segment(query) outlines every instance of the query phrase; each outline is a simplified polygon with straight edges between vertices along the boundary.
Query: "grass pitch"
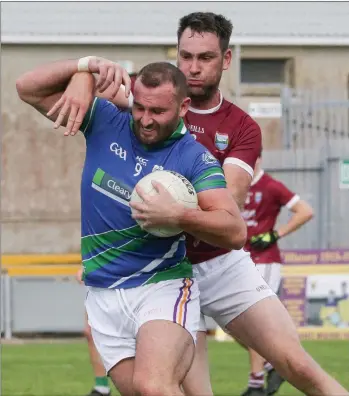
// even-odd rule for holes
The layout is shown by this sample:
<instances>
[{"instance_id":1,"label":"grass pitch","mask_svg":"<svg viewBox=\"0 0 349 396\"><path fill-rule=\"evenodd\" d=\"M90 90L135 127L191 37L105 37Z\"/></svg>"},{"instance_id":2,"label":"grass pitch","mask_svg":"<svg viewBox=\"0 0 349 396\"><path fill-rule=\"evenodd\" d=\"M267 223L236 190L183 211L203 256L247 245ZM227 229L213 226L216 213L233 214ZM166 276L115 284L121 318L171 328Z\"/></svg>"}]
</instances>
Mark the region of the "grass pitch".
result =
<instances>
[{"instance_id":1,"label":"grass pitch","mask_svg":"<svg viewBox=\"0 0 349 396\"><path fill-rule=\"evenodd\" d=\"M93 376L88 355L86 342L77 341L72 343L32 343L17 345L2 345L2 365L1 370L2 396L85 396L93 386ZM212 382L215 396L238 396L246 386L248 374L248 357L246 352L235 343L220 343L210 340L209 348ZM306 341L303 345L307 350L320 364L326 370L349 389L349 341ZM288 384L284 384L278 394L280 396L294 396L302 394ZM113 390L112 394L117 396L117 392Z\"/></svg>"}]
</instances>

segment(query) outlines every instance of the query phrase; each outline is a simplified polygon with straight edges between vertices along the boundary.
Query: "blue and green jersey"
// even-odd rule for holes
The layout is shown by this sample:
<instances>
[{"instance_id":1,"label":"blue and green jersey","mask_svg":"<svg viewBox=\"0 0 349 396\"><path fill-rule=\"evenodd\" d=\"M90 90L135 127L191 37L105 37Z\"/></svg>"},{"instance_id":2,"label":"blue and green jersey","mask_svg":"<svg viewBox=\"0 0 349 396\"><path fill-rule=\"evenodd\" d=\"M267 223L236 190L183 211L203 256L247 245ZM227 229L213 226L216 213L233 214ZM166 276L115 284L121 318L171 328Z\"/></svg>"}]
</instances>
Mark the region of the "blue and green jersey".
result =
<instances>
[{"instance_id":1,"label":"blue and green jersey","mask_svg":"<svg viewBox=\"0 0 349 396\"><path fill-rule=\"evenodd\" d=\"M150 149L139 142L132 131L132 114L120 110L107 100L96 98L91 109L85 117L82 129L86 139L86 157L82 176L81 193L82 238L81 245L85 285L104 288L129 288L165 280L192 276L192 266L186 258L185 238L183 234L167 238L161 238L153 236L141 229L132 217L129 202L134 187L141 178L153 171L160 169L174 171L183 175L192 183L197 193L210 189L225 188L226 184L222 169L216 159L201 144L197 143L189 133L182 121L168 140Z\"/></svg>"}]
</instances>

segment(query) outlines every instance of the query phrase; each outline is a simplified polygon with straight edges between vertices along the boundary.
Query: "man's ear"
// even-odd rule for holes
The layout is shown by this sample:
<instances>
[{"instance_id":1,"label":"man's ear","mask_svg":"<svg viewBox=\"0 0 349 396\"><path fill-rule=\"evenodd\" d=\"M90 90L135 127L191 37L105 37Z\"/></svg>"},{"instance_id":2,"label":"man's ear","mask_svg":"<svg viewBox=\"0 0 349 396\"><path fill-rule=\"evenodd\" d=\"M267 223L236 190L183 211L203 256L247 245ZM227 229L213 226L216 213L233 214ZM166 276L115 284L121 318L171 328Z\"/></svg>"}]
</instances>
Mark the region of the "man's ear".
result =
<instances>
[{"instance_id":1,"label":"man's ear","mask_svg":"<svg viewBox=\"0 0 349 396\"><path fill-rule=\"evenodd\" d=\"M182 119L186 114L189 109L190 103L191 105L191 101L190 97L187 97L183 99L180 106L180 110L179 114Z\"/></svg>"},{"instance_id":2,"label":"man's ear","mask_svg":"<svg viewBox=\"0 0 349 396\"><path fill-rule=\"evenodd\" d=\"M227 49L224 54L223 59L223 70L227 70L229 67L231 63L232 59L232 51L231 49Z\"/></svg>"}]
</instances>

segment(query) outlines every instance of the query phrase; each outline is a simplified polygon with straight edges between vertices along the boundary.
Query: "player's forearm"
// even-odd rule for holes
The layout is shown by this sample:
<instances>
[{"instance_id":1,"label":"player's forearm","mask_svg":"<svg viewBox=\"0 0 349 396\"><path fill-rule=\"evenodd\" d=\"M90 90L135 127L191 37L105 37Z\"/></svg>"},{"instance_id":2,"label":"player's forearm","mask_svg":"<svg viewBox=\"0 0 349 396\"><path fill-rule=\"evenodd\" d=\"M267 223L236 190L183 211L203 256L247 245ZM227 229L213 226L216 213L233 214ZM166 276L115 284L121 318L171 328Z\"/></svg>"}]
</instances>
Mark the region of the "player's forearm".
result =
<instances>
[{"instance_id":1,"label":"player's forearm","mask_svg":"<svg viewBox=\"0 0 349 396\"><path fill-rule=\"evenodd\" d=\"M133 103L133 96L131 92L129 99L125 95L125 86L121 83L120 88L115 96L112 96L111 92L113 88L114 87L110 86L104 91L102 93L98 91L95 92L95 96L109 100L111 102L119 108L126 109L131 108Z\"/></svg>"},{"instance_id":2,"label":"player's forearm","mask_svg":"<svg viewBox=\"0 0 349 396\"><path fill-rule=\"evenodd\" d=\"M96 76L92 73L86 72L78 73L74 74L69 83L70 88L77 91L84 87L85 90L87 86L88 87L94 87L92 92L90 93L97 97L106 99L110 101L120 108L128 108L132 101L125 97L125 87L122 83L119 90L115 96L112 96L113 85L110 85L104 92L100 92L95 88L96 82Z\"/></svg>"},{"instance_id":3,"label":"player's forearm","mask_svg":"<svg viewBox=\"0 0 349 396\"><path fill-rule=\"evenodd\" d=\"M16 84L17 91L21 99L30 104L34 104L41 99L59 92L63 92L66 88L71 78L78 70L78 60L66 60L51 63L35 68L35 69L24 74L17 79Z\"/></svg>"},{"instance_id":4,"label":"player's forearm","mask_svg":"<svg viewBox=\"0 0 349 396\"><path fill-rule=\"evenodd\" d=\"M185 210L179 219L179 226L186 232L192 235L196 238L209 244L230 250L242 248L246 242L247 232L246 226L242 218L233 215L224 210L207 211L193 210Z\"/></svg>"},{"instance_id":5,"label":"player's forearm","mask_svg":"<svg viewBox=\"0 0 349 396\"><path fill-rule=\"evenodd\" d=\"M241 211L243 211L247 195L247 189L241 188L240 188L237 186L231 186L230 189L232 195L240 210Z\"/></svg>"},{"instance_id":6,"label":"player's forearm","mask_svg":"<svg viewBox=\"0 0 349 396\"><path fill-rule=\"evenodd\" d=\"M313 215L312 211L306 211L308 212L294 213L287 224L281 225L277 231L278 234L280 238L284 237L290 234L298 229L310 220L313 216Z\"/></svg>"}]
</instances>

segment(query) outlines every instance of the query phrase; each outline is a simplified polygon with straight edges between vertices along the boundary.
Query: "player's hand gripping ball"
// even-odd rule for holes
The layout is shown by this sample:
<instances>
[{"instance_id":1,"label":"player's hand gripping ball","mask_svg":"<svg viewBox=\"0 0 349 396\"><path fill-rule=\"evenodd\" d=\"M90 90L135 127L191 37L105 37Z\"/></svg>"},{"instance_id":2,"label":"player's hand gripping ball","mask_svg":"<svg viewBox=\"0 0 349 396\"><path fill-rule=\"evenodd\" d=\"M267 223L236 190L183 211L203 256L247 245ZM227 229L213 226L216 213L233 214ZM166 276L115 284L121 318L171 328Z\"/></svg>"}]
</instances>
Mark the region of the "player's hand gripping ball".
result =
<instances>
[{"instance_id":1,"label":"player's hand gripping ball","mask_svg":"<svg viewBox=\"0 0 349 396\"><path fill-rule=\"evenodd\" d=\"M142 203L143 199L139 195L136 190L137 186L141 187L142 192L149 196L155 196L158 192L152 182L155 181L161 184L171 196L175 202L182 205L187 208L196 209L198 206L198 202L197 195L193 186L185 177L175 172L159 170L151 173L142 178L137 184L131 195L130 203ZM144 220L136 219L137 223L146 231L155 236L162 237L170 237L179 234L184 231L179 228L171 226L149 227L144 226ZM132 214L139 212L131 206L131 210ZM163 213L164 224L166 222L166 213Z\"/></svg>"},{"instance_id":2,"label":"player's hand gripping ball","mask_svg":"<svg viewBox=\"0 0 349 396\"><path fill-rule=\"evenodd\" d=\"M254 250L258 251L262 251L268 248L276 242L279 238L277 231L273 230L268 232L256 235L251 237L250 242L251 248Z\"/></svg>"}]
</instances>

